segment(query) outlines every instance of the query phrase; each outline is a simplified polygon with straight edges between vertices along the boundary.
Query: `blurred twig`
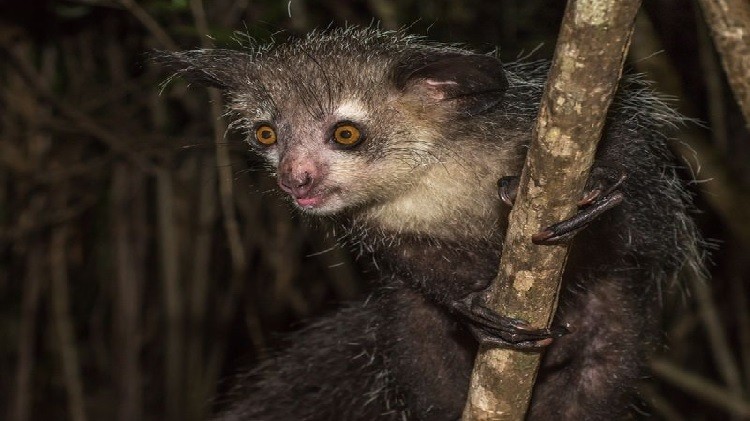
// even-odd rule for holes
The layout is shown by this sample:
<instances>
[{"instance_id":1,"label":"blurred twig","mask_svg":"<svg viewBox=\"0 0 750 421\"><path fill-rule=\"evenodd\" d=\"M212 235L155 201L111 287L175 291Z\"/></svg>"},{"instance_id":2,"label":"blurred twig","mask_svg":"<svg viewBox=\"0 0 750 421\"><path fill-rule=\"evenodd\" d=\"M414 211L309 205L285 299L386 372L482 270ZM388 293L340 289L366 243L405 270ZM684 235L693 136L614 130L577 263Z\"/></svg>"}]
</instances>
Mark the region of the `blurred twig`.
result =
<instances>
[{"instance_id":1,"label":"blurred twig","mask_svg":"<svg viewBox=\"0 0 750 421\"><path fill-rule=\"evenodd\" d=\"M744 401L734 396L731 392L716 385L701 377L683 370L665 360L658 359L651 362L651 367L653 372L661 378L688 392L693 396L706 401L727 411L735 415L743 417L750 417L750 402Z\"/></svg>"},{"instance_id":2,"label":"blurred twig","mask_svg":"<svg viewBox=\"0 0 750 421\"><path fill-rule=\"evenodd\" d=\"M724 99L723 79L722 72L711 44L710 35L706 24L702 19L700 11L696 7L696 24L698 43L698 54L706 85L706 91L708 99L708 114L710 123L712 139L717 147L725 154L728 149L728 130L726 122L727 110Z\"/></svg>"},{"instance_id":3,"label":"blurred twig","mask_svg":"<svg viewBox=\"0 0 750 421\"><path fill-rule=\"evenodd\" d=\"M729 390L737 399L743 395L742 386L739 367L734 357L730 347L729 342L712 296L711 289L704 279L699 278L696 274L690 273L689 278L691 291L695 292L699 307L700 314L708 336L713 358L720 373Z\"/></svg>"},{"instance_id":4,"label":"blurred twig","mask_svg":"<svg viewBox=\"0 0 750 421\"><path fill-rule=\"evenodd\" d=\"M217 216L216 189L216 171L213 167L214 158L209 155L197 156L198 193L197 197L198 205L196 220L197 225L192 250L192 267L190 291L188 297L188 321L192 332L200 331L201 335L191 334L187 336L187 373L189 386L187 393L188 405L196 407L189 412L197 419L205 419L206 403L214 391L215 383L215 378L206 376L205 347L205 335L212 335L213 331L207 329L207 313L212 277L211 266L211 251L214 238L213 234Z\"/></svg>"},{"instance_id":5,"label":"blurred twig","mask_svg":"<svg viewBox=\"0 0 750 421\"><path fill-rule=\"evenodd\" d=\"M660 395L660 394L652 384L642 384L640 390L647 402L649 402L651 406L660 419L667 421L683 421L684 419L673 405L666 399Z\"/></svg>"},{"instance_id":6,"label":"blurred twig","mask_svg":"<svg viewBox=\"0 0 750 421\"><path fill-rule=\"evenodd\" d=\"M166 333L166 346L164 354L165 373L164 377L166 416L167 420L183 420L184 402L182 398L184 390L183 376L184 372L183 355L183 332L184 326L183 321L184 317L182 288L179 279L179 257L177 231L175 226L173 181L171 173L164 170L156 172L156 194L159 246L164 305L166 321L165 329Z\"/></svg>"},{"instance_id":7,"label":"blurred twig","mask_svg":"<svg viewBox=\"0 0 750 421\"><path fill-rule=\"evenodd\" d=\"M51 104L59 112L73 123L96 139L100 141L119 154L125 157L144 171L152 172L154 168L144 157L132 151L127 142L102 126L97 122L85 114L81 113L73 106L58 98L44 83L28 61L18 53L15 49L0 45L0 56L6 56L9 62L19 73L32 91L41 99Z\"/></svg>"},{"instance_id":8,"label":"blurred twig","mask_svg":"<svg viewBox=\"0 0 750 421\"><path fill-rule=\"evenodd\" d=\"M222 119L223 103L221 95L218 91L211 89L209 93L211 114L213 131L216 148L216 161L218 174L219 194L224 227L232 263L232 272L229 288L219 306L218 322L219 332L217 332L215 345L209 357L206 372L206 379L214 384L218 378L225 347L225 338L229 323L237 308L245 280L247 269L246 253L237 219L233 188L233 179L230 150L225 141L225 137L227 128ZM197 30L202 35L201 40L202 47L208 48L212 46L207 37L210 33L204 7L202 0L191 0L189 4ZM256 318L255 309L246 309L248 317Z\"/></svg>"},{"instance_id":9,"label":"blurred twig","mask_svg":"<svg viewBox=\"0 0 750 421\"><path fill-rule=\"evenodd\" d=\"M700 180L700 189L708 203L722 218L727 224L731 232L746 246L750 246L750 224L746 222L747 209L750 209L750 191L744 186L729 172L725 157L698 132L693 125L682 130L679 136L680 141L672 144L676 151L687 163L692 164L696 172L695 176ZM646 72L656 83L660 91L674 98L686 98L680 86L673 81L680 79L666 54L654 55L654 52L662 49L661 43L647 17L642 14L637 21L638 27L634 34L634 40L631 52L637 70ZM686 104L681 103L682 112L686 112Z\"/></svg>"},{"instance_id":10,"label":"blurred twig","mask_svg":"<svg viewBox=\"0 0 750 421\"><path fill-rule=\"evenodd\" d=\"M737 231L740 236L750 245L750 230L744 218L740 217L742 211L736 208L738 199L747 198L736 183L731 183L724 162L717 162L719 155L714 147L691 131L683 133L682 139L689 145L680 144L676 145L686 161L690 162L694 152L699 159L702 175L711 177L703 186L706 192L706 197ZM711 354L718 370L731 393L737 398L741 397L743 392L739 369L713 299L710 285L703 279L699 279L695 273L688 274L690 290L694 292L697 299L701 319L706 330L711 348ZM661 44L648 17L643 13L638 19L638 29L634 35L635 40L631 51L639 70L648 70L650 77L655 78L657 83L668 94L682 99L683 94L678 84L673 83L677 73L665 55L651 55L661 49ZM731 191L734 186L738 191Z\"/></svg>"},{"instance_id":11,"label":"blurred twig","mask_svg":"<svg viewBox=\"0 0 750 421\"><path fill-rule=\"evenodd\" d=\"M68 397L69 414L71 421L86 421L86 417L83 387L73 320L70 313L68 278L68 271L66 254L68 227L64 225L53 229L50 244L50 263L51 283L50 294L52 309L52 316L58 340L58 350L60 355L64 381ZM65 192L58 192L59 196L58 202L65 202Z\"/></svg>"},{"instance_id":12,"label":"blurred twig","mask_svg":"<svg viewBox=\"0 0 750 421\"><path fill-rule=\"evenodd\" d=\"M170 50L174 51L178 50L178 46L156 20L147 12L134 0L120 0L118 1L151 33L162 46Z\"/></svg>"},{"instance_id":13,"label":"blurred twig","mask_svg":"<svg viewBox=\"0 0 750 421\"><path fill-rule=\"evenodd\" d=\"M145 235L137 226L144 223L143 198L137 197L145 194L142 184L142 177L132 177L130 167L121 163L115 166L112 183L111 223L116 273L113 292L114 341L117 345L114 352L117 363L118 403L118 419L122 421L139 420L143 418L142 409L142 380L140 362L141 345L140 330L140 313L142 305L140 296L144 275L143 247L141 243L145 240Z\"/></svg>"},{"instance_id":14,"label":"blurred twig","mask_svg":"<svg viewBox=\"0 0 750 421\"><path fill-rule=\"evenodd\" d=\"M750 58L750 7L750 3L746 0L699 0L702 9L721 59L729 83L745 119L745 126L750 129Z\"/></svg>"},{"instance_id":15,"label":"blurred twig","mask_svg":"<svg viewBox=\"0 0 750 421\"><path fill-rule=\"evenodd\" d=\"M220 93L215 90L208 90L211 104L211 113L215 144L220 197L225 229L233 264L234 282L240 282L246 270L246 256L239 229L234 202L232 166L228 146L225 142L225 137L227 128L222 119L223 103ZM190 5L198 31L205 36L201 38L203 48L210 48L211 44L206 37L209 31L202 0L191 0Z\"/></svg>"},{"instance_id":16,"label":"blurred twig","mask_svg":"<svg viewBox=\"0 0 750 421\"><path fill-rule=\"evenodd\" d=\"M0 242L11 242L20 240L24 237L47 228L56 226L67 223L76 218L96 204L94 197L89 196L74 204L68 204L67 207L59 208L37 215L32 219L23 219L13 226L3 227L0 226Z\"/></svg>"},{"instance_id":17,"label":"blurred twig","mask_svg":"<svg viewBox=\"0 0 750 421\"><path fill-rule=\"evenodd\" d=\"M44 262L44 249L41 241L32 241L27 243L28 251L26 257L26 275L24 280L21 321L18 346L18 361L16 369L16 380L12 412L9 418L12 421L25 421L29 419L30 413L30 404L32 400L32 375L35 363L35 355L37 312L44 269L48 266Z\"/></svg>"},{"instance_id":18,"label":"blurred twig","mask_svg":"<svg viewBox=\"0 0 750 421\"><path fill-rule=\"evenodd\" d=\"M731 280L731 289L737 316L737 328L739 339L739 349L744 371L745 391L746 396L750 395L750 310L749 305L750 297L747 292L746 286L743 279L738 276L733 276Z\"/></svg>"}]
</instances>

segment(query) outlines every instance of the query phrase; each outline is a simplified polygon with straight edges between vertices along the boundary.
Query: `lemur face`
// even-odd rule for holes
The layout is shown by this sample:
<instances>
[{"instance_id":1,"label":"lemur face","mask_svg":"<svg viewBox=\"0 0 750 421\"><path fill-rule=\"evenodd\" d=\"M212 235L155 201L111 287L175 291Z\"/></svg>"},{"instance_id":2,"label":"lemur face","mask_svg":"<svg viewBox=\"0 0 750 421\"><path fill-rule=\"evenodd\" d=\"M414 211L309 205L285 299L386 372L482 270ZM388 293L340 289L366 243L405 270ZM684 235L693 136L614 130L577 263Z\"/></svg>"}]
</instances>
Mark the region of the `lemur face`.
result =
<instances>
[{"instance_id":1,"label":"lemur face","mask_svg":"<svg viewBox=\"0 0 750 421\"><path fill-rule=\"evenodd\" d=\"M164 61L188 79L224 89L230 98L229 109L237 119L233 125L246 131L248 143L266 160L280 187L301 210L317 214L331 214L394 199L417 184L424 173L442 162L441 155L452 149L445 144L455 141L455 133L447 134L459 119L466 120L495 106L500 102L507 84L502 66L497 58L451 47L437 47L416 43L413 37L369 30L345 31L331 35L317 34L292 42L250 52L234 52L227 50L206 50L164 54Z\"/></svg>"}]
</instances>

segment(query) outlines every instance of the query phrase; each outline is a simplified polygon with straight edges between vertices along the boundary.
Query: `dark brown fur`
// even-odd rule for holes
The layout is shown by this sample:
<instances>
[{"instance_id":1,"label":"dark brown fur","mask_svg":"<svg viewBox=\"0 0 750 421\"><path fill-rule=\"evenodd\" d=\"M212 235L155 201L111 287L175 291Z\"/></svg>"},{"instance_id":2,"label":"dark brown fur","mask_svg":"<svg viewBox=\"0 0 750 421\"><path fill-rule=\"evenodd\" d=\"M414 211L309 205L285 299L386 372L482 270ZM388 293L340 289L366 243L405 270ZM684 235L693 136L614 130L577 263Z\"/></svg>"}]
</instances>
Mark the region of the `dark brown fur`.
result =
<instances>
[{"instance_id":1,"label":"dark brown fur","mask_svg":"<svg viewBox=\"0 0 750 421\"><path fill-rule=\"evenodd\" d=\"M207 50L161 54L157 58L188 79L227 90L237 126L247 128L251 144L269 161L270 170L288 178L303 165L314 178L313 193L325 198L322 205L304 208L311 213L339 215L350 243L360 248L360 258L373 262L383 282L367 302L353 304L289 337L288 347L255 369L235 392L235 404L219 418L226 420L353 420L394 419L457 420L461 414L477 343L451 308L453 302L484 289L497 272L507 210L493 191L499 177L519 174L546 68L540 62L502 67L494 57L427 42L401 33L352 28L312 35L286 44L241 52ZM629 176L621 188L627 200L582 232L573 244L556 322L570 325L571 334L555 341L547 351L532 402L530 419L618 419L629 412L635 399L635 385L644 375L647 356L659 342L659 288L687 264L699 267L694 228L687 214L691 205L676 176L661 132L677 118L640 84L630 80L615 101L594 167L621 167ZM359 122L368 136L356 147L345 151L326 141L326 129L343 117ZM258 120L273 122L279 133L279 143L267 149L252 141L252 129Z\"/></svg>"}]
</instances>

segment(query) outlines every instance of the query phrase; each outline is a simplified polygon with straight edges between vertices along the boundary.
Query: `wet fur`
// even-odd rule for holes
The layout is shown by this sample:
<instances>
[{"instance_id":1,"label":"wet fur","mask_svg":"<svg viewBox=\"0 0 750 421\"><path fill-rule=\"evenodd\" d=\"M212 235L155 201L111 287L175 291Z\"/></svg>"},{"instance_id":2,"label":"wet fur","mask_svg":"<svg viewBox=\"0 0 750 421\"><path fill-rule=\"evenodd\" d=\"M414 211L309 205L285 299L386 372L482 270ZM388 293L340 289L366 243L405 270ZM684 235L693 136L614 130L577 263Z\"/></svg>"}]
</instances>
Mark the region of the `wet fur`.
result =
<instances>
[{"instance_id":1,"label":"wet fur","mask_svg":"<svg viewBox=\"0 0 750 421\"><path fill-rule=\"evenodd\" d=\"M237 53L207 50L160 55L158 59L189 79L227 90L235 127L251 132L255 121L277 119L288 143L278 148L293 148L296 154L325 161L325 176L348 189L340 194L347 207L340 212L348 243L377 268L382 284L365 303L354 303L289 337L287 347L252 371L235 391L230 409L219 418L223 420L345 420L396 419L456 420L461 414L477 344L449 308L451 302L485 287L496 274L508 208L499 201L495 188L498 178L519 174L546 72L544 63L510 64L505 69L509 85L501 101L473 116L460 101L448 101L430 86L407 80L399 86L393 81L401 66L436 55L474 54L456 47L433 44L403 33L353 28L312 34L303 39ZM623 166L629 175L622 188L627 201L582 232L573 243L556 320L570 325L572 332L549 346L532 401L530 419L618 419L633 410L636 383L644 377L647 356L659 342L659 290L686 265L700 268L697 235L689 217L690 201L676 175L662 132L679 119L641 83L633 79L625 82L613 106L594 170L612 165ZM368 142L350 151L331 150L307 139L320 139L324 125L354 115L368 125ZM274 173L285 151L260 150Z\"/></svg>"}]
</instances>

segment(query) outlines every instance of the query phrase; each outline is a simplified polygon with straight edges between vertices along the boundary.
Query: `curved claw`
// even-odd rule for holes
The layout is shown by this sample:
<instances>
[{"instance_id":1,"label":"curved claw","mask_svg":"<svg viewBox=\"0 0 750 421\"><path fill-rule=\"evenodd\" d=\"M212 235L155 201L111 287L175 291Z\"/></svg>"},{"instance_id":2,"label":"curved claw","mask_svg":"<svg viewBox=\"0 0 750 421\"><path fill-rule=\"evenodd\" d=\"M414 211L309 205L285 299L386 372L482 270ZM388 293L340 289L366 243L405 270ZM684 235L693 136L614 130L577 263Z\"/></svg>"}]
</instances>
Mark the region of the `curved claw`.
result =
<instances>
[{"instance_id":1,"label":"curved claw","mask_svg":"<svg viewBox=\"0 0 750 421\"><path fill-rule=\"evenodd\" d=\"M547 337L542 339L522 340L516 342L512 342L504 338L499 337L473 325L469 325L468 327L472 334L480 344L522 350L528 350L539 349L550 345L554 341L554 337Z\"/></svg>"},{"instance_id":2,"label":"curved claw","mask_svg":"<svg viewBox=\"0 0 750 421\"><path fill-rule=\"evenodd\" d=\"M570 239L598 217L607 211L621 204L624 199L624 195L621 192L617 191L601 198L591 205L579 211L572 217L552 225L532 236L532 243L540 245L545 245L556 244Z\"/></svg>"},{"instance_id":3,"label":"curved claw","mask_svg":"<svg viewBox=\"0 0 750 421\"><path fill-rule=\"evenodd\" d=\"M566 327L538 328L533 328L525 321L496 313L480 303L478 294L471 294L461 300L454 303L454 309L467 320L469 329L480 343L485 344L521 349L537 348L549 345L556 338L570 332Z\"/></svg>"},{"instance_id":4,"label":"curved claw","mask_svg":"<svg viewBox=\"0 0 750 421\"><path fill-rule=\"evenodd\" d=\"M589 181L590 188L584 192L583 196L577 203L577 207L582 208L588 206L598 201L600 197L609 195L619 188L628 177L627 172L618 165L611 167L608 165L602 165L593 168ZM519 186L520 176L504 176L498 180L498 194L502 201L509 206L513 206L517 195L517 191ZM609 182L615 175L615 170L618 178L607 187L605 180Z\"/></svg>"},{"instance_id":5,"label":"curved claw","mask_svg":"<svg viewBox=\"0 0 750 421\"><path fill-rule=\"evenodd\" d=\"M506 176L498 180L498 192L499 196L504 203L512 207L516 198L518 189L519 181L520 177L516 176Z\"/></svg>"},{"instance_id":6,"label":"curved claw","mask_svg":"<svg viewBox=\"0 0 750 421\"><path fill-rule=\"evenodd\" d=\"M628 177L627 173L624 170L620 169L618 178L612 184L605 188L603 180L597 180L594 188L586 192L581 200L577 204L579 208L582 208L593 204L602 200L600 197L605 197L616 191ZM593 171L598 172L595 170L605 171L604 167L598 167ZM602 177L601 175L597 177L594 173L592 176L597 178Z\"/></svg>"},{"instance_id":7,"label":"curved claw","mask_svg":"<svg viewBox=\"0 0 750 421\"><path fill-rule=\"evenodd\" d=\"M572 217L552 225L532 236L533 244L545 245L556 244L570 240L580 231L605 212L619 205L624 199L624 195L618 190L628 176L625 170L616 165L600 165L593 169L589 179L589 185L594 185L591 189L586 191L577 204L580 210ZM498 182L498 193L502 201L508 205L513 206L518 191L520 176L504 176Z\"/></svg>"}]
</instances>

